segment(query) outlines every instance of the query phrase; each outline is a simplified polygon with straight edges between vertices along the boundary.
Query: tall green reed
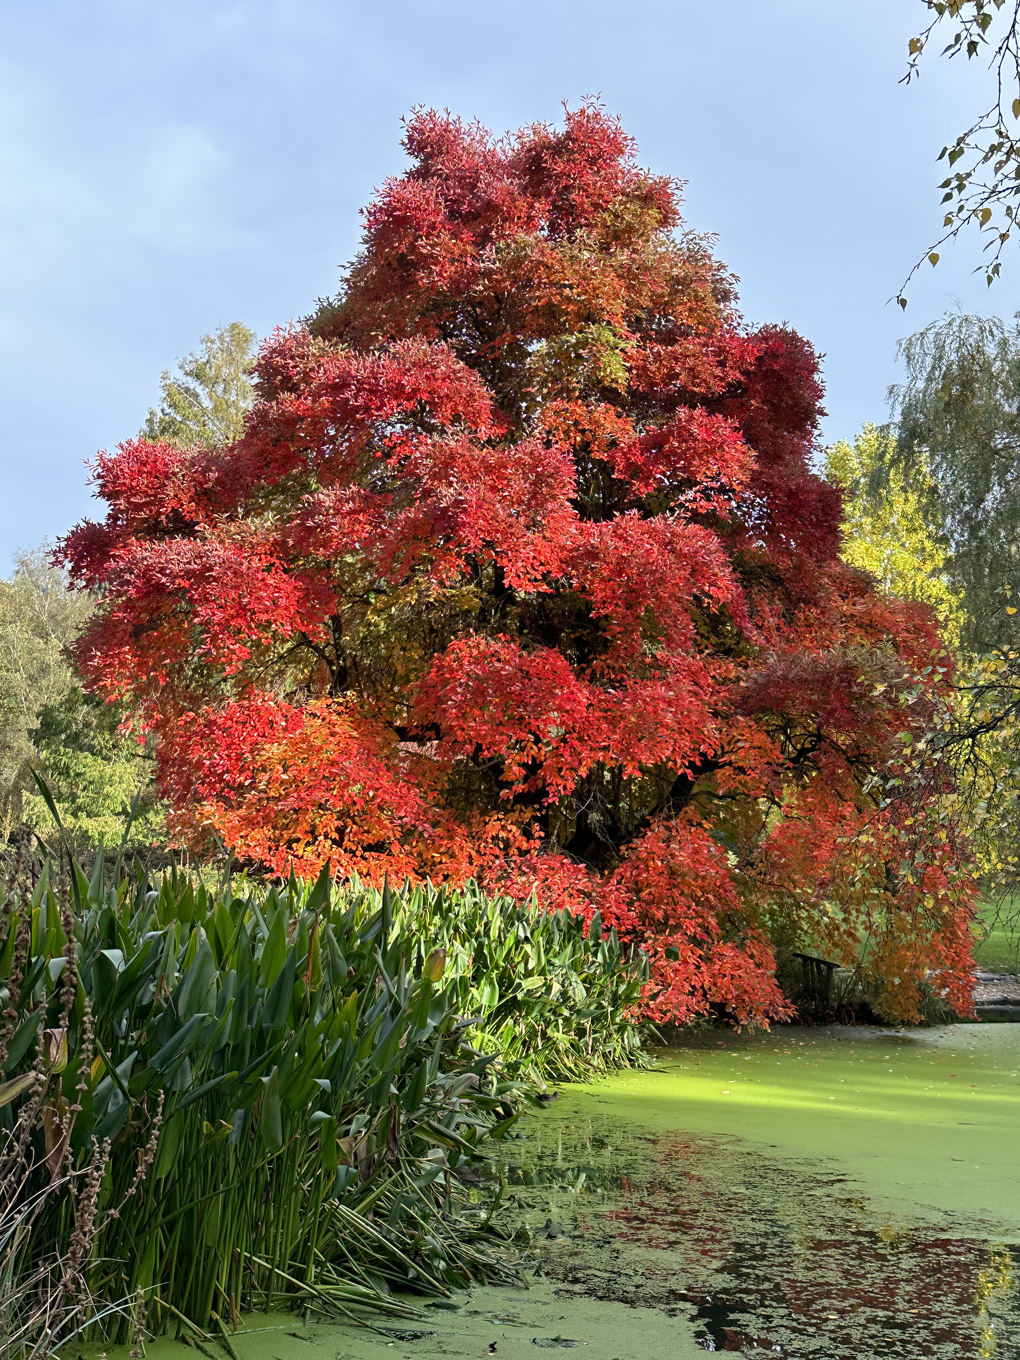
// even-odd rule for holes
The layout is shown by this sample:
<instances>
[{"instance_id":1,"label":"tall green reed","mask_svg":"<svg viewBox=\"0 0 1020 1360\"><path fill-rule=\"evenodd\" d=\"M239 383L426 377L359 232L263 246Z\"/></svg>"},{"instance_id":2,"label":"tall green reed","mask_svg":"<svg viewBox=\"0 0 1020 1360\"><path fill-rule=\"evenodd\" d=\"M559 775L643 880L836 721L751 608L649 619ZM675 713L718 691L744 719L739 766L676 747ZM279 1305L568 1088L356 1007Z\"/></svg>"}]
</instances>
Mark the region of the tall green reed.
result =
<instances>
[{"instance_id":1,"label":"tall green reed","mask_svg":"<svg viewBox=\"0 0 1020 1360\"><path fill-rule=\"evenodd\" d=\"M8 893L1 938L0 1115L10 1129L32 1123L30 1194L46 1187L19 1258L26 1279L48 1261L62 1261L50 1339L92 1314L120 1306L105 1331L116 1341L139 1329L229 1327L240 1309L298 1305L323 1311L409 1311L390 1291L394 1285L441 1294L475 1274L508 1270L488 1228L493 1196L470 1190L465 1171L514 1125L523 1090L505 1068L564 1076L635 1058L637 1029L625 1013L640 988L641 969L625 967L616 944L564 917L540 917L475 892L337 890L324 873L315 884L267 888L237 878L212 888L175 872L155 883L142 872L106 874L101 854L89 881L75 865L63 876L47 865L28 894Z\"/></svg>"},{"instance_id":2,"label":"tall green reed","mask_svg":"<svg viewBox=\"0 0 1020 1360\"><path fill-rule=\"evenodd\" d=\"M461 1013L478 1017L472 1041L487 1052L498 1052L506 1069L544 1080L578 1080L612 1068L643 1064L642 1031L634 1015L648 972L645 956L622 949L614 930L604 935L597 912L589 925L566 911L542 912L535 904L521 905L505 897L488 897L473 883L456 892L426 884L403 893L400 899L401 924L446 950L446 968Z\"/></svg>"}]
</instances>

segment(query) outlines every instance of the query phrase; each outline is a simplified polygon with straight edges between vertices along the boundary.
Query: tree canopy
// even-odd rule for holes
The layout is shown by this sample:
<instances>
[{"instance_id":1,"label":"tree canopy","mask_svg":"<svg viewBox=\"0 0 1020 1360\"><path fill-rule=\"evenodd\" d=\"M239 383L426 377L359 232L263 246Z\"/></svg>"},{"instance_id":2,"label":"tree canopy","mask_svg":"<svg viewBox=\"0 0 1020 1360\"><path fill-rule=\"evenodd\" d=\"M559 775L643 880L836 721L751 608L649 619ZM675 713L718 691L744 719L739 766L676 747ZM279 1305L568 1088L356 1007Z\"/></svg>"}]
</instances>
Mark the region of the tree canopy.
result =
<instances>
[{"instance_id":1,"label":"tree canopy","mask_svg":"<svg viewBox=\"0 0 1020 1360\"><path fill-rule=\"evenodd\" d=\"M1016 473L1020 457L1020 323L950 313L902 342L907 381L892 391L898 431L871 446L870 469L855 486L852 507L867 539L884 517L896 516L906 490L920 518L919 532L905 534L902 544L907 559L913 551L915 570L927 570L930 589L946 589L958 604L960 654L938 732L928 738L945 764L961 824L967 826L984 892L991 897L1014 894L1020 884L1020 785L1015 774L1020 761L1020 573L1016 547L1020 502ZM882 553L880 532L863 549L878 558ZM878 521L864 525L871 506L878 509ZM943 611L952 641L954 614ZM892 587L903 590L910 573Z\"/></svg>"},{"instance_id":2,"label":"tree canopy","mask_svg":"<svg viewBox=\"0 0 1020 1360\"><path fill-rule=\"evenodd\" d=\"M94 605L89 595L69 590L65 573L50 564L48 547L20 552L12 577L0 582L0 831L5 838L25 822L45 836L57 830L32 773L43 774L57 803L65 833L75 845L89 848L121 841L127 812L138 795L134 830L136 838L154 834L162 818L155 808L151 777L152 764L133 738L122 735L117 728L125 715L122 705L108 705L82 693L66 657L68 649L87 621Z\"/></svg>"},{"instance_id":3,"label":"tree canopy","mask_svg":"<svg viewBox=\"0 0 1020 1360\"><path fill-rule=\"evenodd\" d=\"M1020 325L995 319L951 313L905 340L900 347L907 371L906 381L892 392L899 426L896 449L886 451L884 462L891 475L905 477L922 500L927 521L949 550L948 572L963 596L962 644L971 654L1014 643L1017 636L1015 598L1020 590L1017 527L1020 522L1020 481L1016 474L1020 458Z\"/></svg>"},{"instance_id":4,"label":"tree canopy","mask_svg":"<svg viewBox=\"0 0 1020 1360\"><path fill-rule=\"evenodd\" d=\"M68 591L65 573L50 565L45 544L40 550L19 552L12 576L0 582L0 817L4 839L23 818L25 792L35 788L30 770L38 755L31 736L40 708L61 698L75 681L63 652L84 624L92 606L87 596Z\"/></svg>"},{"instance_id":5,"label":"tree canopy","mask_svg":"<svg viewBox=\"0 0 1020 1360\"><path fill-rule=\"evenodd\" d=\"M803 941L868 970L885 1014L914 1017L922 984L968 1008L971 883L958 846L930 799L908 817L882 792L896 774L904 741L924 730L942 686L938 624L928 606L879 593L866 575L840 559L841 493L812 470L821 390L812 346L786 327L746 328L735 308L732 278L680 219L678 186L637 166L633 142L595 104L569 112L562 130L537 124L503 140L448 116L420 111L407 124L408 172L387 182L367 212L364 243L337 297L263 346L256 367L256 400L239 441L184 447L164 439L130 439L94 464L106 520L77 526L60 550L76 581L102 600L77 649L78 665L97 695L129 698L157 738L160 779L179 833L198 847L212 835L279 873L312 873L328 859L341 874L481 881L599 918L652 954L651 1014L680 1021L715 1004L744 1021L786 1014L768 937Z\"/></svg>"},{"instance_id":6,"label":"tree canopy","mask_svg":"<svg viewBox=\"0 0 1020 1360\"><path fill-rule=\"evenodd\" d=\"M201 351L189 354L179 362L179 377L165 371L161 377L161 399L159 407L150 410L141 434L148 440L165 441L184 446L199 444L211 446L240 438L253 397L250 374L255 355L255 333L241 323L232 322L201 338Z\"/></svg>"},{"instance_id":7,"label":"tree canopy","mask_svg":"<svg viewBox=\"0 0 1020 1360\"><path fill-rule=\"evenodd\" d=\"M126 715L122 704L108 704L73 683L58 698L41 707L29 735L37 757L36 764L57 807L64 840L84 850L121 844L126 834L134 848L163 840L166 826L153 784L153 757L135 735L119 730ZM52 842L59 839L57 828L47 804L34 782L24 798L24 819Z\"/></svg>"},{"instance_id":8,"label":"tree canopy","mask_svg":"<svg viewBox=\"0 0 1020 1360\"><path fill-rule=\"evenodd\" d=\"M885 591L904 599L922 601L932 607L941 621L944 638L951 646L958 639L962 620L961 596L948 577L948 551L940 533L931 523L932 483L923 463L906 471L897 459L896 434L889 428L868 423L851 443L840 439L826 450L825 475L844 492L843 541L842 557L847 563L871 574Z\"/></svg>"}]
</instances>

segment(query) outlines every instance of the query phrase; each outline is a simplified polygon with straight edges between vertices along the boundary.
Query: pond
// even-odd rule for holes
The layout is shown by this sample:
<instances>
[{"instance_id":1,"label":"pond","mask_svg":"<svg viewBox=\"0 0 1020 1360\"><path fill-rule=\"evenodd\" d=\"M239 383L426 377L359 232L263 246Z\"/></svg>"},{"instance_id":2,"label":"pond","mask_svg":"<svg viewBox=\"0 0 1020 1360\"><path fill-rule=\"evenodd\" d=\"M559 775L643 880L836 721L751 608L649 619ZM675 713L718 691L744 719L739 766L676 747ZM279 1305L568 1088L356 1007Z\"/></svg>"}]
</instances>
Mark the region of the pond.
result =
<instances>
[{"instance_id":1,"label":"pond","mask_svg":"<svg viewBox=\"0 0 1020 1360\"><path fill-rule=\"evenodd\" d=\"M625 1303L655 1306L688 1325L700 1350L854 1360L871 1356L1020 1357L1020 1309L1014 1277L1020 1231L1020 1025L972 1025L903 1034L869 1030L783 1030L761 1037L706 1038L700 1045L666 1052L655 1072L621 1074L590 1087L570 1089L532 1123L533 1137L517 1147L508 1170L529 1227L546 1246L547 1273L568 1285Z\"/></svg>"},{"instance_id":2,"label":"pond","mask_svg":"<svg viewBox=\"0 0 1020 1360\"><path fill-rule=\"evenodd\" d=\"M500 1171L507 1183L506 1219L541 1269L531 1290L477 1289L445 1306L423 1308L423 1321L375 1335L330 1325L242 1334L234 1342L241 1360L316 1360L311 1344L332 1360L380 1356L534 1356L537 1349L578 1349L594 1360L689 1360L711 1352L820 1360L869 1360L873 1357L1020 1360L1020 1025L984 1024L910 1032L785 1027L760 1037L711 1034L681 1049L664 1050L654 1071L619 1073L586 1086L564 1087L555 1100L522 1121L524 1137L506 1145ZM149 1356L178 1347L165 1342L149 1346Z\"/></svg>"}]
</instances>

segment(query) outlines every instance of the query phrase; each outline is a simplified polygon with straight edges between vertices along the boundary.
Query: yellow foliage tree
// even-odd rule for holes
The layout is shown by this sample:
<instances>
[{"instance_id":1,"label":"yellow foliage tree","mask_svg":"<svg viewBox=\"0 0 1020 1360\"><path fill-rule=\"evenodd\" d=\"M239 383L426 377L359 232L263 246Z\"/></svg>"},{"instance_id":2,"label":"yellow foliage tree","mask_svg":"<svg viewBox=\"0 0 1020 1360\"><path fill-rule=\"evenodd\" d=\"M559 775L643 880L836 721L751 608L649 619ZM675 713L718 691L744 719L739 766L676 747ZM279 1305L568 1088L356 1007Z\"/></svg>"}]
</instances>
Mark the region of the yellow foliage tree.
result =
<instances>
[{"instance_id":1,"label":"yellow foliage tree","mask_svg":"<svg viewBox=\"0 0 1020 1360\"><path fill-rule=\"evenodd\" d=\"M938 613L948 645L956 647L962 620L962 597L947 575L948 553L926 515L917 472L911 472L910 482L891 457L896 437L888 428L867 423L852 443L838 440L826 453L825 475L844 490L843 557L848 563L872 574L888 593L929 604ZM877 475L885 469L881 482Z\"/></svg>"},{"instance_id":2,"label":"yellow foliage tree","mask_svg":"<svg viewBox=\"0 0 1020 1360\"><path fill-rule=\"evenodd\" d=\"M1020 938L1020 789L1016 774L1020 737L1020 697L1016 683L1019 655L1005 648L975 656L959 645L965 619L965 593L953 578L951 556L932 520L931 486L925 468L914 461L908 469L895 458L895 432L869 422L851 443L840 440L827 451L825 473L844 490L843 559L873 575L889 593L930 604L939 616L948 648L956 655L956 698L934 738L941 743L956 776L954 793L943 796L945 816L967 823L985 894L984 933L997 928Z\"/></svg>"}]
</instances>

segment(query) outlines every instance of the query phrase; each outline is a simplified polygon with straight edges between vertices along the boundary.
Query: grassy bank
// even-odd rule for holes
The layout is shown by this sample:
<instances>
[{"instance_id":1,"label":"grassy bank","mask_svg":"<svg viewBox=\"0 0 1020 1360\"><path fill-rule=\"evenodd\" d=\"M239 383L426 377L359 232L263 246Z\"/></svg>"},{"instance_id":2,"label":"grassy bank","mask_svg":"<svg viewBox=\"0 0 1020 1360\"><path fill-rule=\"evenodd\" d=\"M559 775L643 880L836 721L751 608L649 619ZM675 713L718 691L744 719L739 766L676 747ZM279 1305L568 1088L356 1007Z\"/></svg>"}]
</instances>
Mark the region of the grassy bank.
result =
<instances>
[{"instance_id":1,"label":"grassy bank","mask_svg":"<svg viewBox=\"0 0 1020 1360\"><path fill-rule=\"evenodd\" d=\"M1014 973L1020 972L1020 900L1013 898L1005 898L995 902L983 902L979 910L978 923L980 934L974 952L975 960L979 967L993 972Z\"/></svg>"}]
</instances>

